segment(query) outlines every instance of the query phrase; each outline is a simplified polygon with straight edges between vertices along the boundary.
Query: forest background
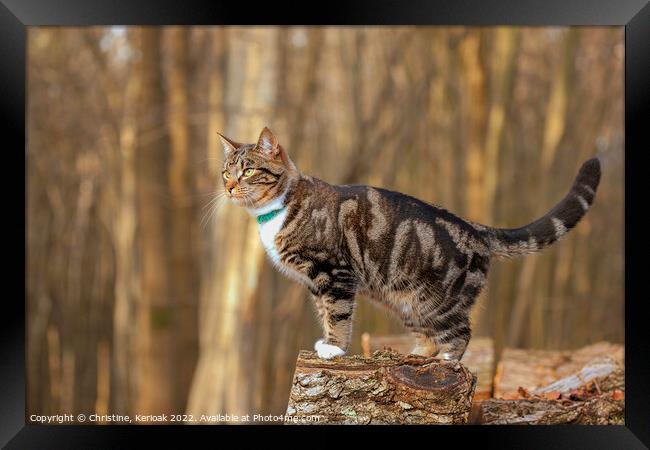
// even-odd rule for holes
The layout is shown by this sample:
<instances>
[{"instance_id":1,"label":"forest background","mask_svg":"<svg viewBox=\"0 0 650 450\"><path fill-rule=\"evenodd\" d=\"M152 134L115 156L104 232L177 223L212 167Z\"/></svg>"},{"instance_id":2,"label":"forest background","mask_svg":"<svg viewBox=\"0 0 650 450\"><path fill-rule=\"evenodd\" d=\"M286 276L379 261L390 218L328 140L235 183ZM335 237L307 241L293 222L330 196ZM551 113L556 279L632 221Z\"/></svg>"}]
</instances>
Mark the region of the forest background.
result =
<instances>
[{"instance_id":1,"label":"forest background","mask_svg":"<svg viewBox=\"0 0 650 450\"><path fill-rule=\"evenodd\" d=\"M212 200L220 192L222 151L217 131L241 142L255 142L263 126L270 126L301 171L337 184L369 184L400 191L442 206L470 220L502 227L522 226L546 212L567 192L582 161L597 154L603 163L603 177L593 209L565 240L540 254L493 264L487 286L474 313L474 334L493 337L498 352L505 346L566 349L602 340L623 342L623 196L623 86L624 36L622 27L543 28L389 27L35 27L28 34L27 257L27 414L86 413L113 414L281 414L285 411L295 358L299 349L311 349L320 332L306 291L273 270L262 250L255 221L240 208ZM360 333L401 333L400 323L362 299L356 314L352 352L360 352Z\"/></svg>"}]
</instances>

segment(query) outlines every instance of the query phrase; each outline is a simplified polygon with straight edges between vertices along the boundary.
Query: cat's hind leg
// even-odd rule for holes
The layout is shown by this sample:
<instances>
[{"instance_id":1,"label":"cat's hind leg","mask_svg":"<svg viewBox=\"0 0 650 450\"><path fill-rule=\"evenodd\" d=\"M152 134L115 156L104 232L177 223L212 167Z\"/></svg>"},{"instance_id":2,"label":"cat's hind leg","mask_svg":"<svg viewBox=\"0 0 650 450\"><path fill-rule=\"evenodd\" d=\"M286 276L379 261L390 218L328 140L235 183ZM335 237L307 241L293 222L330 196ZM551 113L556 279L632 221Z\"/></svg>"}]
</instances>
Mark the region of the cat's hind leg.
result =
<instances>
[{"instance_id":1,"label":"cat's hind leg","mask_svg":"<svg viewBox=\"0 0 650 450\"><path fill-rule=\"evenodd\" d=\"M400 310L402 320L405 327L410 333L414 339L415 343L409 354L427 357L431 357L436 356L439 350L434 339L432 330L426 327L421 327L420 311L417 311L417 307L414 308L413 305L425 305L431 300L427 297L423 296L422 297L410 302L411 306Z\"/></svg>"},{"instance_id":2,"label":"cat's hind leg","mask_svg":"<svg viewBox=\"0 0 650 450\"><path fill-rule=\"evenodd\" d=\"M431 330L433 338L440 350L439 357L443 359L454 360L459 360L463 357L471 336L470 311L486 281L487 267L487 260L479 258L471 257L468 270L461 271L454 279L449 288L443 301L432 311L427 320L427 325Z\"/></svg>"},{"instance_id":3,"label":"cat's hind leg","mask_svg":"<svg viewBox=\"0 0 650 450\"><path fill-rule=\"evenodd\" d=\"M434 340L429 336L425 334L420 332L412 331L411 333L415 339L415 344L413 348L410 352L410 354L428 357L436 356L439 350Z\"/></svg>"},{"instance_id":4,"label":"cat's hind leg","mask_svg":"<svg viewBox=\"0 0 650 450\"><path fill-rule=\"evenodd\" d=\"M440 350L439 355L441 359L450 360L461 360L465 352L471 337L471 329L469 321L469 318L467 318L447 327L444 331L438 331L434 338Z\"/></svg>"},{"instance_id":5,"label":"cat's hind leg","mask_svg":"<svg viewBox=\"0 0 650 450\"><path fill-rule=\"evenodd\" d=\"M436 356L442 359L449 360L460 360L465 352L471 336L471 329L469 323L469 319L459 324L427 328L420 327L410 329L415 338L415 345L410 354L429 357Z\"/></svg>"},{"instance_id":6,"label":"cat's hind leg","mask_svg":"<svg viewBox=\"0 0 650 450\"><path fill-rule=\"evenodd\" d=\"M410 354L429 357L437 356L441 359L450 360L460 360L464 353L471 337L471 329L468 318L453 323L447 322L443 324L439 323L435 326L411 328L410 330L415 339L415 345Z\"/></svg>"},{"instance_id":7,"label":"cat's hind leg","mask_svg":"<svg viewBox=\"0 0 650 450\"><path fill-rule=\"evenodd\" d=\"M471 289L462 292L464 293L457 297L448 298L443 302L441 307L431 316L427 322L427 334L431 335L439 350L438 356L442 359L451 360L460 360L464 354L471 337L470 309L475 300L478 290Z\"/></svg>"}]
</instances>

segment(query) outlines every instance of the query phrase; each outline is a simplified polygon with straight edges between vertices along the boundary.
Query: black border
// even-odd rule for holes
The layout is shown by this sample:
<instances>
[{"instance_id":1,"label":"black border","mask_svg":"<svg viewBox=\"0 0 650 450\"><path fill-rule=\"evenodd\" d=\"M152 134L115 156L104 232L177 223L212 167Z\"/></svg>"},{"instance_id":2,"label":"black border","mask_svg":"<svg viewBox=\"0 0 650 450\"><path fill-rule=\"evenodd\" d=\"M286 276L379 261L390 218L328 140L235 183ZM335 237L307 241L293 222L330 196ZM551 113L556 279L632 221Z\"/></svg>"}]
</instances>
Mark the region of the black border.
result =
<instances>
[{"instance_id":1,"label":"black border","mask_svg":"<svg viewBox=\"0 0 650 450\"><path fill-rule=\"evenodd\" d=\"M403 433L427 432L433 440L426 445L441 445L440 437L479 440L482 448L642 448L650 444L650 417L647 404L650 399L648 325L641 279L645 253L639 202L644 201L643 184L644 167L639 163L640 153L650 150L650 143L645 132L650 116L650 97L646 82L650 82L650 7L645 0L458 0L454 1L396 0L334 0L319 3L300 1L254 5L233 1L118 0L114 1L64 0L0 0L0 124L3 128L3 161L10 174L19 174L13 168L23 165L22 182L3 175L3 207L8 202L18 213L4 216L9 232L3 241L16 246L17 260L22 262L23 280L25 275L26 241L22 247L14 236L25 236L26 216L19 212L25 205L26 160L23 152L26 144L25 123L26 27L41 25L110 25L223 24L424 25L612 25L625 26L625 172L625 232L626 276L625 291L626 422L626 426L478 427L373 427L372 436L392 436ZM17 296L5 295L2 311L0 366L0 444L13 448L109 448L134 446L134 438L147 438L147 444L178 442L187 445L188 439L213 437L225 427L123 426L47 426L25 425L25 308ZM257 426L254 431L291 430L293 443L310 427ZM227 427L227 431L250 436L251 427ZM353 432L357 427L338 427L332 437ZM16 290L25 296L25 283ZM9 280L15 284L21 283L17 276ZM22 189L22 199L15 193ZM213 441L213 446L225 443Z\"/></svg>"}]
</instances>

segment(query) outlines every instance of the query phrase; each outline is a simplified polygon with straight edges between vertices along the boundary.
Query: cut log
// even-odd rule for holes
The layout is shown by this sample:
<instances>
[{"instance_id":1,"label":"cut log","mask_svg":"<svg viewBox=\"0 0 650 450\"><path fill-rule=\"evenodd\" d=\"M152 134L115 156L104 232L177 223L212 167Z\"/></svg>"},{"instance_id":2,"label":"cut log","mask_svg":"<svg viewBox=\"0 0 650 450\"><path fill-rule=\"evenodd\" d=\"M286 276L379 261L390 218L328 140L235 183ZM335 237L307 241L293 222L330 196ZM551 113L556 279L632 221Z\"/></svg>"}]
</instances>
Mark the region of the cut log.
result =
<instances>
[{"instance_id":1,"label":"cut log","mask_svg":"<svg viewBox=\"0 0 650 450\"><path fill-rule=\"evenodd\" d=\"M294 424L467 424L476 385L476 377L460 363L414 356L405 356L393 351L376 351L370 357L356 356L347 356L326 360L319 359L313 351L301 351L298 357L284 423Z\"/></svg>"},{"instance_id":2,"label":"cut log","mask_svg":"<svg viewBox=\"0 0 650 450\"><path fill-rule=\"evenodd\" d=\"M608 357L594 359L588 363L576 373L568 376L542 387L537 388L530 392L533 395L539 395L552 393L569 394L574 391L587 388L592 385L597 389L598 393L611 392L618 390L625 391L624 376L624 368L617 362L613 359Z\"/></svg>"},{"instance_id":3,"label":"cut log","mask_svg":"<svg viewBox=\"0 0 650 450\"><path fill-rule=\"evenodd\" d=\"M624 425L624 398L620 398L620 394L614 393L608 393L585 401L573 400L549 400L538 398L515 400L493 399L486 400L481 403L481 412L479 418L480 424L493 425L515 424L532 425L570 424L617 425Z\"/></svg>"},{"instance_id":4,"label":"cut log","mask_svg":"<svg viewBox=\"0 0 650 450\"><path fill-rule=\"evenodd\" d=\"M498 372L502 380L506 379L509 383L520 382L515 393L511 383L504 395L508 398L487 400L481 403L478 423L488 424L623 424L625 403L624 369L622 359L622 352L612 351L611 347L600 344L579 350L572 354L566 352L510 351L505 355ZM543 386L531 387L555 373L563 373L572 368L575 372L549 382ZM576 368L577 363L587 357L593 358L581 367ZM528 355L530 367L526 368L523 355ZM599 350L614 356L595 356ZM541 362L552 363L549 367L540 366ZM509 373L508 368L519 370L514 374ZM541 356L537 359L532 359L530 355ZM494 384L502 388L503 382Z\"/></svg>"},{"instance_id":5,"label":"cut log","mask_svg":"<svg viewBox=\"0 0 650 450\"><path fill-rule=\"evenodd\" d=\"M475 337L471 339L467 349L461 361L477 378L477 385L474 397L475 402L492 397L492 387L495 368L495 356L493 340L486 337ZM362 348L365 356L370 356L374 351L392 349L403 354L408 354L415 344L413 336L407 335L393 335L377 336L364 333L362 336Z\"/></svg>"},{"instance_id":6,"label":"cut log","mask_svg":"<svg viewBox=\"0 0 650 450\"><path fill-rule=\"evenodd\" d=\"M559 351L545 350L504 349L494 377L494 397L508 399L519 398L519 387L529 391L533 391L538 388L548 385L578 372L596 358L608 357L624 368L624 351L622 345L601 342L576 350Z\"/></svg>"}]
</instances>

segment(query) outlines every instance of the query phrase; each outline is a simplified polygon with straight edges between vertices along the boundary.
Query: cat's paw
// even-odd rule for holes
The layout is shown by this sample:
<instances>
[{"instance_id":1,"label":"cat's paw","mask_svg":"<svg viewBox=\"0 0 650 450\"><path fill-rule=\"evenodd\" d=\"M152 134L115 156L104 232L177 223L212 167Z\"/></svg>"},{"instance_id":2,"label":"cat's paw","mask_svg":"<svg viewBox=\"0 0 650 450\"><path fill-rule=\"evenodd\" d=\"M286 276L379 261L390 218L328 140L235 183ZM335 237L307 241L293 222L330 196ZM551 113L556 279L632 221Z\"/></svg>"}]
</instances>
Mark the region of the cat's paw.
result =
<instances>
[{"instance_id":1,"label":"cat's paw","mask_svg":"<svg viewBox=\"0 0 650 450\"><path fill-rule=\"evenodd\" d=\"M458 359L458 357L448 352L443 352L440 356L442 360L451 361L457 361Z\"/></svg>"},{"instance_id":2,"label":"cat's paw","mask_svg":"<svg viewBox=\"0 0 650 450\"><path fill-rule=\"evenodd\" d=\"M321 339L316 342L314 346L319 358L324 359L329 359L333 358L337 356L341 356L345 354L345 351L337 346L333 345L327 344Z\"/></svg>"},{"instance_id":3,"label":"cat's paw","mask_svg":"<svg viewBox=\"0 0 650 450\"><path fill-rule=\"evenodd\" d=\"M415 346L410 352L411 355L414 355L426 357L431 357L436 356L437 352L437 349L433 346Z\"/></svg>"}]
</instances>

